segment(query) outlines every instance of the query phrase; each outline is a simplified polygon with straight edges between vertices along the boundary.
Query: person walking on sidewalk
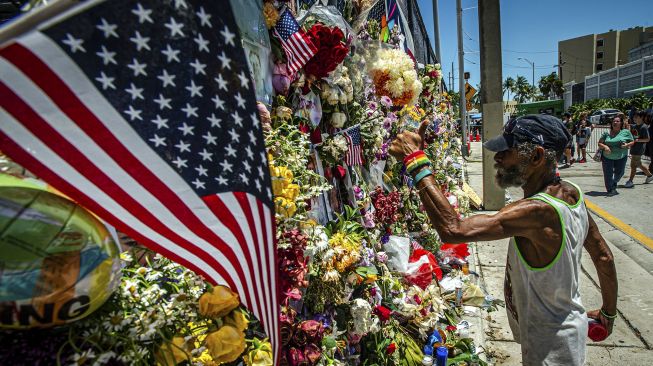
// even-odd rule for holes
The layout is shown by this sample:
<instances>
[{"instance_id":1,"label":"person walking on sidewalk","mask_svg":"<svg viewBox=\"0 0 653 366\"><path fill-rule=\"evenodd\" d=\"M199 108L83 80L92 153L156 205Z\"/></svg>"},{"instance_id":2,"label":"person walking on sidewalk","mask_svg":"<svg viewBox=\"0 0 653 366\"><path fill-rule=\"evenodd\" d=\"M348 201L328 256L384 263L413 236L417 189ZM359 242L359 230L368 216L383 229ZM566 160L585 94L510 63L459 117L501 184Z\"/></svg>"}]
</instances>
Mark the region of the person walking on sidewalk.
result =
<instances>
[{"instance_id":1,"label":"person walking on sidewalk","mask_svg":"<svg viewBox=\"0 0 653 366\"><path fill-rule=\"evenodd\" d=\"M561 168L570 168L574 161L572 156L574 155L573 148L573 139L570 139L568 145L564 151L565 163ZM575 134L574 132L575 126L571 118L571 113L565 112L563 116L563 122L565 127L571 135Z\"/></svg>"},{"instance_id":2,"label":"person walking on sidewalk","mask_svg":"<svg viewBox=\"0 0 653 366\"><path fill-rule=\"evenodd\" d=\"M579 163L586 163L586 146L588 141L591 134L591 128L587 124L586 118L582 118L578 123L576 130L576 137L578 160Z\"/></svg>"},{"instance_id":3,"label":"person walking on sidewalk","mask_svg":"<svg viewBox=\"0 0 653 366\"><path fill-rule=\"evenodd\" d=\"M634 138L634 141L630 143L631 164L630 165L631 169L629 179L624 186L626 188L633 188L634 186L633 180L635 177L637 168L643 171L646 176L645 181L645 185L653 181L653 175L649 170L649 169L642 164L642 154L643 156L647 144L650 140L649 128L644 123L644 119L646 116L646 112L642 110L635 113L634 118L635 124L631 130Z\"/></svg>"},{"instance_id":4,"label":"person walking on sidewalk","mask_svg":"<svg viewBox=\"0 0 653 366\"><path fill-rule=\"evenodd\" d=\"M409 173L413 176L422 202L433 226L439 234L443 242L458 243L473 241L486 241L511 238L506 268L505 287L506 307L515 339L521 344L523 365L583 365L585 361L588 317L598 320L611 333L617 310L617 277L612 254L586 207L581 189L572 183L556 177L556 164L572 137L560 120L552 116L540 115L528 115L508 121L502 134L486 142L483 147L495 152L496 181L501 187L520 186L524 192L524 198L503 208L493 215L481 214L463 218L459 216L442 193L425 156L421 150L427 123L420 125L419 133L401 132L393 142L389 151L396 159L403 159ZM601 308L586 313L580 299L579 286L579 273L581 269L581 255L583 247L587 250L597 270L603 303Z\"/></svg>"},{"instance_id":5,"label":"person walking on sidewalk","mask_svg":"<svg viewBox=\"0 0 653 366\"><path fill-rule=\"evenodd\" d=\"M619 194L616 189L619 181L624 175L628 154L629 143L633 141L634 139L631 133L628 129L624 129L624 114L620 113L613 119L610 130L602 135L598 142L598 146L602 151L602 159L601 159L603 171L605 188L608 196L613 196Z\"/></svg>"}]
</instances>

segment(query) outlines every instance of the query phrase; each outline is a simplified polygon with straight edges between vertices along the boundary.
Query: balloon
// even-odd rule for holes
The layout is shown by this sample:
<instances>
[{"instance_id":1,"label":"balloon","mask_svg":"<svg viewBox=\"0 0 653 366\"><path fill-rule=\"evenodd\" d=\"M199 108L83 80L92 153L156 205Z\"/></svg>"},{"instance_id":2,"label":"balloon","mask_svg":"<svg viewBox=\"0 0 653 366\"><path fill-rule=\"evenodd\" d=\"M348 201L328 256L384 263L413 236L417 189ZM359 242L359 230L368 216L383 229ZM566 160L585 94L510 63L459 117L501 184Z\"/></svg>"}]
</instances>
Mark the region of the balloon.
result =
<instances>
[{"instance_id":1,"label":"balloon","mask_svg":"<svg viewBox=\"0 0 653 366\"><path fill-rule=\"evenodd\" d=\"M120 283L119 241L113 228L105 224L91 213L44 183L35 179L17 177L0 172L0 328L19 328L49 327L75 321L89 315L105 302Z\"/></svg>"}]
</instances>

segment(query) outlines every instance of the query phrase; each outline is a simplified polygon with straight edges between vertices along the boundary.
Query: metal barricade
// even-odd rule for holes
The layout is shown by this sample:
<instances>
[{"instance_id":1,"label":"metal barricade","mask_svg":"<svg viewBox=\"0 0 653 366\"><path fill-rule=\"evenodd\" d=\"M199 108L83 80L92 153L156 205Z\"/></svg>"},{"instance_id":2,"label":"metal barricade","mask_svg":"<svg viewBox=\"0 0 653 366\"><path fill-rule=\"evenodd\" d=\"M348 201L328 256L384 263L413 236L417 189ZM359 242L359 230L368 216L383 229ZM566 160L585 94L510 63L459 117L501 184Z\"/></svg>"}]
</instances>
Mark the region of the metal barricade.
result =
<instances>
[{"instance_id":1,"label":"metal barricade","mask_svg":"<svg viewBox=\"0 0 653 366\"><path fill-rule=\"evenodd\" d=\"M594 125L594 127L591 132L590 137L586 145L586 150L587 154L594 153L598 150L598 142L603 133L609 131L609 126L598 126Z\"/></svg>"}]
</instances>

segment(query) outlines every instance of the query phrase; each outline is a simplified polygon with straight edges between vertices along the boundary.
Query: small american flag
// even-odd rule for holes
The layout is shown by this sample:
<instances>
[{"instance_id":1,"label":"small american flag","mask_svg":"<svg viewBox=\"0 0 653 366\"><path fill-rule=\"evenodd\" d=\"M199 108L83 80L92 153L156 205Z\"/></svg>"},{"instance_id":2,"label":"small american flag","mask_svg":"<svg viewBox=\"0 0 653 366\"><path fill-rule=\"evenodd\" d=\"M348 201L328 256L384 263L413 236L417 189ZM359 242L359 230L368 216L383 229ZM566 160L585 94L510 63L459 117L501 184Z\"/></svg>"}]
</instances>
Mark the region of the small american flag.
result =
<instances>
[{"instance_id":1,"label":"small american flag","mask_svg":"<svg viewBox=\"0 0 653 366\"><path fill-rule=\"evenodd\" d=\"M289 71L294 74L304 65L310 60L317 50L309 38L305 34L291 13L287 8L281 15L273 30L273 34L279 39L287 57Z\"/></svg>"},{"instance_id":2,"label":"small american flag","mask_svg":"<svg viewBox=\"0 0 653 366\"><path fill-rule=\"evenodd\" d=\"M349 166L362 165L362 156L361 143L360 126L356 126L342 132L347 141L348 145L348 150L345 157L345 163L349 165Z\"/></svg>"},{"instance_id":3,"label":"small american flag","mask_svg":"<svg viewBox=\"0 0 653 366\"><path fill-rule=\"evenodd\" d=\"M274 235L274 219L269 173L262 132L255 104L254 88L229 2L224 1L180 0L163 2L159 0L88 1L30 32L6 44L0 51L0 144L5 153L22 165L139 242L203 275L210 282L229 286L262 323L273 345L279 348L277 282Z\"/></svg>"}]
</instances>

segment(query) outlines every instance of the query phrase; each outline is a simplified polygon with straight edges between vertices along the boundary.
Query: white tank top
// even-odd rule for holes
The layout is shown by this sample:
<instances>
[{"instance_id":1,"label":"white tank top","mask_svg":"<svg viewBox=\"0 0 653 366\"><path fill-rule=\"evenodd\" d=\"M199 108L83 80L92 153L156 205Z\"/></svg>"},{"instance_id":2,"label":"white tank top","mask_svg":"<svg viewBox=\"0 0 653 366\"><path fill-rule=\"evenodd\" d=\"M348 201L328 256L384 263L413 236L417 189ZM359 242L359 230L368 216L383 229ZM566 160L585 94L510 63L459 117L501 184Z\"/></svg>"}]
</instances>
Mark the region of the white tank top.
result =
<instances>
[{"instance_id":1,"label":"white tank top","mask_svg":"<svg viewBox=\"0 0 653 366\"><path fill-rule=\"evenodd\" d=\"M509 322L516 341L521 344L523 365L583 365L585 361L585 349L587 333L587 317L580 298L579 283L582 250L589 228L588 215L581 189L571 182L567 181L579 191L579 200L574 206L545 193L539 193L528 199L540 200L552 206L558 214L563 232L562 244L556 258L545 267L535 268L528 265L516 245L515 238L510 239L507 261L504 291Z\"/></svg>"}]
</instances>

